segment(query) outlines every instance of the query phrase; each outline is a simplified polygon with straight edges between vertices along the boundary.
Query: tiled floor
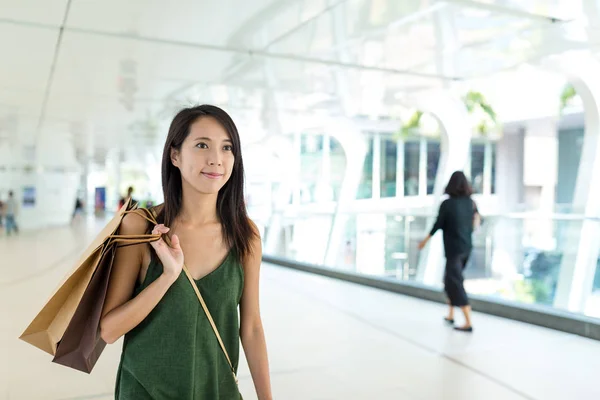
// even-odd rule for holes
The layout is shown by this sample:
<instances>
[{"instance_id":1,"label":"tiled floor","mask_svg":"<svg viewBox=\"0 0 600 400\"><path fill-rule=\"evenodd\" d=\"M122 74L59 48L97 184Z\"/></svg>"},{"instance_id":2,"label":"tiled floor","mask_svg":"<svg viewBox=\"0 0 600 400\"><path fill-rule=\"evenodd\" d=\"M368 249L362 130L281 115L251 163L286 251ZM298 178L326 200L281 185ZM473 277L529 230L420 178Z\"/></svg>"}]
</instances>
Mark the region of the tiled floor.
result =
<instances>
[{"instance_id":1,"label":"tiled floor","mask_svg":"<svg viewBox=\"0 0 600 400\"><path fill-rule=\"evenodd\" d=\"M444 306L415 299L264 264L262 273L261 300L270 358L275 399L355 399L460 400L561 399L596 400L600 398L600 387L595 380L600 375L600 342L485 315L475 314L476 332L472 335L454 332L442 322ZM0 359L0 399L111 399L121 342L108 347L90 376L51 363L48 355L17 339L22 330L51 293L99 225L89 224L9 238L0 237ZM239 374L241 389L245 399L255 399L251 378L243 359Z\"/></svg>"}]
</instances>

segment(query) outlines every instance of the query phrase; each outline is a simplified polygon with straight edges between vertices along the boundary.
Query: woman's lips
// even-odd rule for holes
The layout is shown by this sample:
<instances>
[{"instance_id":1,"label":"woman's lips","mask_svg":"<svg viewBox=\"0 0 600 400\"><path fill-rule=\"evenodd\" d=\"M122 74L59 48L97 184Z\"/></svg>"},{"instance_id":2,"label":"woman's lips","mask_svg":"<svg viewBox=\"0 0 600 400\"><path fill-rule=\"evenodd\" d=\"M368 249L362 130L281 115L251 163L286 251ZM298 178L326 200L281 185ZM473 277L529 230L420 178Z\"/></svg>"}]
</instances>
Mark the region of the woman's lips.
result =
<instances>
[{"instance_id":1,"label":"woman's lips","mask_svg":"<svg viewBox=\"0 0 600 400\"><path fill-rule=\"evenodd\" d=\"M218 179L222 177L223 175L224 174L212 173L201 172L203 173L201 174L210 179Z\"/></svg>"}]
</instances>

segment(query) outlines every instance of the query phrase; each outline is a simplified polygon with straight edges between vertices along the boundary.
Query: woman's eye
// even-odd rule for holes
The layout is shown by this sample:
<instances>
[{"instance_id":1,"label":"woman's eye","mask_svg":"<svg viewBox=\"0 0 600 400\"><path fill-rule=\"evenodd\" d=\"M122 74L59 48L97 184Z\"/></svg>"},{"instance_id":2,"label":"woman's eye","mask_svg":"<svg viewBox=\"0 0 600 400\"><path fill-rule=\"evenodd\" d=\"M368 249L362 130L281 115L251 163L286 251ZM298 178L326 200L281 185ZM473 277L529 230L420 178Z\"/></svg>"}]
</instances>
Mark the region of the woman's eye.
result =
<instances>
[{"instance_id":1,"label":"woman's eye","mask_svg":"<svg viewBox=\"0 0 600 400\"><path fill-rule=\"evenodd\" d=\"M204 143L198 143L196 146L196 147L204 149L208 148L208 146Z\"/></svg>"},{"instance_id":2,"label":"woman's eye","mask_svg":"<svg viewBox=\"0 0 600 400\"><path fill-rule=\"evenodd\" d=\"M230 145L226 145L222 148L226 151L232 151L232 146Z\"/></svg>"}]
</instances>

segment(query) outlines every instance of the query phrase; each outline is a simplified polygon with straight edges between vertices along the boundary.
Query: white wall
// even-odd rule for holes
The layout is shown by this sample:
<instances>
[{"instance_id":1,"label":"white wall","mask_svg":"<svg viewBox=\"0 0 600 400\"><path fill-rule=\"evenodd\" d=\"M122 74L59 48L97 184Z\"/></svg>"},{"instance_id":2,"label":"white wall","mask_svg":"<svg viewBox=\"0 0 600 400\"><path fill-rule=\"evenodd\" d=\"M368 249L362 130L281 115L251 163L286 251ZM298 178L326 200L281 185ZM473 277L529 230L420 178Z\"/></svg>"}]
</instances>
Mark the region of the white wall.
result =
<instances>
[{"instance_id":1,"label":"white wall","mask_svg":"<svg viewBox=\"0 0 600 400\"><path fill-rule=\"evenodd\" d=\"M81 170L76 161L72 144L67 140L58 136L42 138L35 147L22 143L4 143L0 148L0 193L2 200L6 200L8 191L12 190L18 203L17 224L23 230L32 230L53 226L69 224L74 209L77 191L80 182ZM23 205L23 190L27 187L35 188L35 204L31 206Z\"/></svg>"}]
</instances>

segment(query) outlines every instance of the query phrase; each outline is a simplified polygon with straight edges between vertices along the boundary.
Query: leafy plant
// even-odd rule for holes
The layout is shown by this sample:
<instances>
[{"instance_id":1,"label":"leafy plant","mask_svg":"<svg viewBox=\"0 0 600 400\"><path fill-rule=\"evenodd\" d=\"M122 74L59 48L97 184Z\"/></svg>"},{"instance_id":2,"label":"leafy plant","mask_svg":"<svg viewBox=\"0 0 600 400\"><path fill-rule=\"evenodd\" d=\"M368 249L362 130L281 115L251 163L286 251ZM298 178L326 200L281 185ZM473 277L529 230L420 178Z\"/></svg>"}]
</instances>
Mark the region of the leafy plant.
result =
<instances>
[{"instance_id":1,"label":"leafy plant","mask_svg":"<svg viewBox=\"0 0 600 400\"><path fill-rule=\"evenodd\" d=\"M563 90L560 97L560 113L562 114L564 110L571 101L571 100L577 96L577 94L573 85L569 83L563 88Z\"/></svg>"},{"instance_id":2,"label":"leafy plant","mask_svg":"<svg viewBox=\"0 0 600 400\"><path fill-rule=\"evenodd\" d=\"M411 117L407 122L407 123L403 125L400 132L402 137L405 138L417 132L420 127L421 119L423 115L423 111L418 110L413 113Z\"/></svg>"},{"instance_id":3,"label":"leafy plant","mask_svg":"<svg viewBox=\"0 0 600 400\"><path fill-rule=\"evenodd\" d=\"M482 135L485 135L498 126L497 118L497 114L481 93L474 91L470 91L463 97L463 101L469 113L473 115L478 114L482 114L481 119L477 124L477 132Z\"/></svg>"},{"instance_id":4,"label":"leafy plant","mask_svg":"<svg viewBox=\"0 0 600 400\"><path fill-rule=\"evenodd\" d=\"M483 95L479 92L469 91L462 99L469 114L476 118L479 116L480 118L476 126L477 132L482 135L485 135L498 127L497 115L492 106L487 101ZM405 138L419 133L424 113L423 111L417 110L411 116L405 124L403 125L398 133L398 136Z\"/></svg>"}]
</instances>

